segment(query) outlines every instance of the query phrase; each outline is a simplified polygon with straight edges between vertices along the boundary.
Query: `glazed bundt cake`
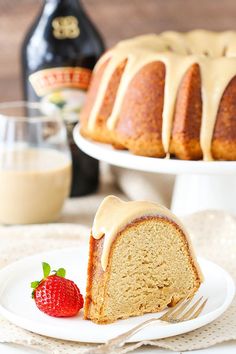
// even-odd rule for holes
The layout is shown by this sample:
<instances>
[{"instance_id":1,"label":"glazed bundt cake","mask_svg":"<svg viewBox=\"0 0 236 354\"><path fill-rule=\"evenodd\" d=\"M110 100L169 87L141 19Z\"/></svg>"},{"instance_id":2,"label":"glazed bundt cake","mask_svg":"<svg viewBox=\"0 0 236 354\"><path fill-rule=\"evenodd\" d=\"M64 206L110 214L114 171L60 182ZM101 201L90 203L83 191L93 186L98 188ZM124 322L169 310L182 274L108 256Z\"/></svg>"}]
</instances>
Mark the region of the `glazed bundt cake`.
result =
<instances>
[{"instance_id":1,"label":"glazed bundt cake","mask_svg":"<svg viewBox=\"0 0 236 354\"><path fill-rule=\"evenodd\" d=\"M100 324L113 322L117 320L149 313L161 311L168 306L172 306L182 299L194 296L202 281L202 276L193 251L186 231L178 219L166 208L154 203L142 201L125 202L113 196L109 196L104 199L95 216L90 239L90 248L84 317Z\"/></svg>"},{"instance_id":2,"label":"glazed bundt cake","mask_svg":"<svg viewBox=\"0 0 236 354\"><path fill-rule=\"evenodd\" d=\"M96 141L108 143L119 149L128 149L135 154L154 157L161 157L172 156L180 159L195 160L201 159L208 160L236 160L236 32L231 31L218 33L201 30L196 30L187 33L165 32L159 35L146 35L123 41L104 54L95 68L86 103L81 115L81 134Z\"/></svg>"}]
</instances>

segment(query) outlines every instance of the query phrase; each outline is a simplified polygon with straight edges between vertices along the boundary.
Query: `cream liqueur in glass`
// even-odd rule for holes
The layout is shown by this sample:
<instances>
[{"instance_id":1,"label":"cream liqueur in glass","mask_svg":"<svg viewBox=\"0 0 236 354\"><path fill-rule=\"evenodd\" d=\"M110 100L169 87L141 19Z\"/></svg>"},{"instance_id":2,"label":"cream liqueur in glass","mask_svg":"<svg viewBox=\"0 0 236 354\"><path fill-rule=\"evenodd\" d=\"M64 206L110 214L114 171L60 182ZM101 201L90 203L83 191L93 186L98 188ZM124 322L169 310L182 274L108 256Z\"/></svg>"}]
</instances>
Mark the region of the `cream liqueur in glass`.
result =
<instances>
[{"instance_id":1,"label":"cream liqueur in glass","mask_svg":"<svg viewBox=\"0 0 236 354\"><path fill-rule=\"evenodd\" d=\"M28 118L17 116L9 116L0 114L0 223L5 224L21 224L44 223L54 221L59 217L65 199L69 196L71 184L71 158L67 142L66 129L62 121L53 117L38 117ZM19 103L22 111L24 103ZM0 113L3 106L0 104Z\"/></svg>"}]
</instances>

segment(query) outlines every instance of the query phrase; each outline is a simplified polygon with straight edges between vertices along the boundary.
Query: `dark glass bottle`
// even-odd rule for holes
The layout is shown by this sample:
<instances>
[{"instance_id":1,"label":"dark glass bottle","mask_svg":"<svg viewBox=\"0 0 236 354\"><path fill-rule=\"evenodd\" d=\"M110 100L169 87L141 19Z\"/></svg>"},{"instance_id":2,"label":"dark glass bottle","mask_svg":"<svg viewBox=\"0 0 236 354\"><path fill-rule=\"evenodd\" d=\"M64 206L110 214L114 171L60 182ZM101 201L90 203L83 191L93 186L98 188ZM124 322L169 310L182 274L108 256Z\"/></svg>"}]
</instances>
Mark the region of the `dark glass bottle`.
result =
<instances>
[{"instance_id":1,"label":"dark glass bottle","mask_svg":"<svg viewBox=\"0 0 236 354\"><path fill-rule=\"evenodd\" d=\"M104 50L104 45L101 37L85 12L79 0L45 0L41 12L27 34L22 47L22 64L24 91L25 99L31 102L40 101L43 113L51 113L53 109L60 112L65 120L72 154L73 166L73 172L71 196L83 195L94 192L97 188L98 184L98 161L86 155L78 149L73 140L72 131L79 118L79 113L84 101L85 95L90 79L93 67Z\"/></svg>"}]
</instances>

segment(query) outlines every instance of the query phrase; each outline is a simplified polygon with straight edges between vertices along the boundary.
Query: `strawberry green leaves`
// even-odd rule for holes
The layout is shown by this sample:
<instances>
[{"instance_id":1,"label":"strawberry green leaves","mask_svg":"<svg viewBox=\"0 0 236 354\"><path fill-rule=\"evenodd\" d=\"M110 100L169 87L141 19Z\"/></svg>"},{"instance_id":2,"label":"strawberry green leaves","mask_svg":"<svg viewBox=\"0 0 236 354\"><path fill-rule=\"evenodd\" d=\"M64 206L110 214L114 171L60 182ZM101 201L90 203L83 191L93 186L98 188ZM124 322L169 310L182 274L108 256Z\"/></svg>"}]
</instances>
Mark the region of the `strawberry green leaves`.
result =
<instances>
[{"instance_id":1,"label":"strawberry green leaves","mask_svg":"<svg viewBox=\"0 0 236 354\"><path fill-rule=\"evenodd\" d=\"M43 270L44 278L46 278L50 275L51 269L50 265L48 263L44 262L43 261L42 266Z\"/></svg>"},{"instance_id":2,"label":"strawberry green leaves","mask_svg":"<svg viewBox=\"0 0 236 354\"><path fill-rule=\"evenodd\" d=\"M60 277L65 278L66 274L66 270L64 268L60 268L57 270L55 270L51 271L51 268L49 264L45 262L42 262L43 275L43 279L42 279L39 281L35 281L31 282L31 287L33 290L32 294L32 298L34 298L34 295L35 291L41 283L51 275L56 275Z\"/></svg>"},{"instance_id":3,"label":"strawberry green leaves","mask_svg":"<svg viewBox=\"0 0 236 354\"><path fill-rule=\"evenodd\" d=\"M34 298L34 295L35 291L39 285L40 283L40 281L35 281L31 282L31 287L33 290L31 294L31 297Z\"/></svg>"},{"instance_id":4,"label":"strawberry green leaves","mask_svg":"<svg viewBox=\"0 0 236 354\"><path fill-rule=\"evenodd\" d=\"M31 282L31 288L36 289L40 282L38 281L33 281L35 282Z\"/></svg>"},{"instance_id":5,"label":"strawberry green leaves","mask_svg":"<svg viewBox=\"0 0 236 354\"><path fill-rule=\"evenodd\" d=\"M66 274L66 270L64 268L60 268L56 271L56 275L61 277L64 278L65 278Z\"/></svg>"}]
</instances>

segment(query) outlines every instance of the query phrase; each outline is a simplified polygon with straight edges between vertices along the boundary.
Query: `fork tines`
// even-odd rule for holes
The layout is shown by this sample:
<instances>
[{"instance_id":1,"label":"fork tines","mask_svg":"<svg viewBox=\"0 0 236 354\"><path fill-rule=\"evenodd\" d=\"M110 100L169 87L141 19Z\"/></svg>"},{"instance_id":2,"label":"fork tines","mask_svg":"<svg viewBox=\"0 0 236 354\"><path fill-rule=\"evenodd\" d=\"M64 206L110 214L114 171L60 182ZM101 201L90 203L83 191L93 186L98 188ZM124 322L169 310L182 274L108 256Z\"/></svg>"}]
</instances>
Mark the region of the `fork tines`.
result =
<instances>
[{"instance_id":1,"label":"fork tines","mask_svg":"<svg viewBox=\"0 0 236 354\"><path fill-rule=\"evenodd\" d=\"M198 317L203 310L206 304L208 299L203 300L203 296L198 299L198 300L193 303L192 304L192 299L185 298L180 301L179 302L175 307L171 308L162 316L158 319L165 321L173 323L176 323L194 319ZM191 301L191 307L189 307L190 303Z\"/></svg>"}]
</instances>

